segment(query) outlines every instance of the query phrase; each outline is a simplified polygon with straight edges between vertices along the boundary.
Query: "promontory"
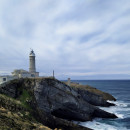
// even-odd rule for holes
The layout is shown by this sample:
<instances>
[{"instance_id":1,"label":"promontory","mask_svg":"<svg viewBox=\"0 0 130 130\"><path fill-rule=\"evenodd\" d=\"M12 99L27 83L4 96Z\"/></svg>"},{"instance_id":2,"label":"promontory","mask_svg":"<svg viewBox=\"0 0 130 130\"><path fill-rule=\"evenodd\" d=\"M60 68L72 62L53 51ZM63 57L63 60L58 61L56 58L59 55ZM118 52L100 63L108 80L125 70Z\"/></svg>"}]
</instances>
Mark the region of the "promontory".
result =
<instances>
[{"instance_id":1,"label":"promontory","mask_svg":"<svg viewBox=\"0 0 130 130\"><path fill-rule=\"evenodd\" d=\"M96 118L118 118L113 114L100 109L98 106L109 107L115 104L108 103L107 100L117 100L113 96L109 94L87 85L81 85L73 83L69 86L65 83L53 78L42 78L24 78L12 80L7 82L0 85L0 129L23 129L27 130L38 129L52 129L75 130L89 130L89 128L84 127L77 124L72 121L90 121Z\"/></svg>"}]
</instances>

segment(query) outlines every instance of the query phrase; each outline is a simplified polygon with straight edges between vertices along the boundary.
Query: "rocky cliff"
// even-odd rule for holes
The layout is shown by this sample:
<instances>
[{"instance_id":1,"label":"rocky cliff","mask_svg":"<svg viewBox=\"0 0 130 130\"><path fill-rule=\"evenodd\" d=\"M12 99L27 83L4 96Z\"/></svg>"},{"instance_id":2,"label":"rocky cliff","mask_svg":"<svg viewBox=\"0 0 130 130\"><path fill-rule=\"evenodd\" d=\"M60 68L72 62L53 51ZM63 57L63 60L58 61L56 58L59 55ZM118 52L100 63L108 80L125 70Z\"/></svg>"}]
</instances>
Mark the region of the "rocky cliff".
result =
<instances>
[{"instance_id":1,"label":"rocky cliff","mask_svg":"<svg viewBox=\"0 0 130 130\"><path fill-rule=\"evenodd\" d=\"M77 90L75 91L79 91L78 92L82 97L84 100L93 105L98 106L108 107L109 106L113 106L114 104L106 102L108 101L106 100L115 101L117 100L111 95L109 93L103 92L99 90L88 85L82 85L74 83L69 84L75 89Z\"/></svg>"},{"instance_id":2,"label":"rocky cliff","mask_svg":"<svg viewBox=\"0 0 130 130\"><path fill-rule=\"evenodd\" d=\"M71 122L71 120L82 121L89 121L96 117L105 118L116 118L116 116L115 115L104 111L95 106L96 105L105 106L109 106L113 104L107 104L106 100L103 95L108 95L104 93L100 94L99 94L86 90L83 89L79 87L69 86L62 82L58 80L50 78L31 78L27 79L19 79L15 80L5 83L0 86L0 93L5 94L20 101L24 105L27 110L31 110L31 115L39 122L54 129L54 128L71 129L88 129L81 126L79 126ZM109 96L105 96L108 97L107 99L111 100Z\"/></svg>"}]
</instances>

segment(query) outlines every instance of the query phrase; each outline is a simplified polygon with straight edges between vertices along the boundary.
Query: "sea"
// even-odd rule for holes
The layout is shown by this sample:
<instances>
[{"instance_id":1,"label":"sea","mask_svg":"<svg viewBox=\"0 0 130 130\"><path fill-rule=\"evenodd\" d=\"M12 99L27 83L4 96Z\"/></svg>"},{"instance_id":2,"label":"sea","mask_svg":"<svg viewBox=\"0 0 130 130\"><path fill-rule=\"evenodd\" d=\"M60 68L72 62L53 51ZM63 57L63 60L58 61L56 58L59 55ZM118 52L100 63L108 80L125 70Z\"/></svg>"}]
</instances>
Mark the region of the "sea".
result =
<instances>
[{"instance_id":1,"label":"sea","mask_svg":"<svg viewBox=\"0 0 130 130\"><path fill-rule=\"evenodd\" d=\"M84 122L80 122L80 125L90 128L94 129L95 130L130 130L130 80L74 80L71 82L75 82L84 85L89 85L103 91L109 93L114 96L117 100L118 101L113 101L114 104L116 104L116 106L106 107L99 107L99 108L109 112L112 113L116 114L118 118L116 119L105 119L97 118L92 121ZM109 100L108 102L110 102Z\"/></svg>"}]
</instances>

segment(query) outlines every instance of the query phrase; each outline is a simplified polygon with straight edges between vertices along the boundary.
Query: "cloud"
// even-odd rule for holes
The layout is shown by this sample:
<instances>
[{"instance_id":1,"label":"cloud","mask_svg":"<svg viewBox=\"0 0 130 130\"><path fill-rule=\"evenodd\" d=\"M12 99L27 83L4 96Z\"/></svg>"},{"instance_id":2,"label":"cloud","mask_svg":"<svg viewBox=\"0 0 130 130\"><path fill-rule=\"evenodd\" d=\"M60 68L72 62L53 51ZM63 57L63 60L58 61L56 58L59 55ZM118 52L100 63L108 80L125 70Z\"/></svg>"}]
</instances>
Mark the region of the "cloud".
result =
<instances>
[{"instance_id":1,"label":"cloud","mask_svg":"<svg viewBox=\"0 0 130 130\"><path fill-rule=\"evenodd\" d=\"M17 1L15 0L11 1L5 0L0 2L0 66L1 74L6 73L10 73L13 69L22 68L28 70L28 55L31 47L33 48L36 54L37 66L37 70L41 72L41 75L51 75L53 69L55 70L57 78L61 79L66 78L70 76L76 79L89 78L88 75L92 78L97 78L102 79L105 74L107 78L129 78L129 74L130 62L129 58L130 54L130 29L130 1L128 0L108 0L104 1L98 0L77 0L73 1L67 0L36 0L21 0ZM116 75L113 77L114 73Z\"/></svg>"}]
</instances>

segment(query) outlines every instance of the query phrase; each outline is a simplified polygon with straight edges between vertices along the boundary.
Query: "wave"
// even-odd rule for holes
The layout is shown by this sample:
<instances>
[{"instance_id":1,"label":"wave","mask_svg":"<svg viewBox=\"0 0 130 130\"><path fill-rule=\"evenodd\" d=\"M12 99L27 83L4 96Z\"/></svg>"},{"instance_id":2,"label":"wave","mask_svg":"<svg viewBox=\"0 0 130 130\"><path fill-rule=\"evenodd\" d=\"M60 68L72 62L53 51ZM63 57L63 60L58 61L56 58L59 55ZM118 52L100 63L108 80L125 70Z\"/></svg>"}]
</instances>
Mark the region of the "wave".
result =
<instances>
[{"instance_id":1,"label":"wave","mask_svg":"<svg viewBox=\"0 0 130 130\"><path fill-rule=\"evenodd\" d=\"M107 100L107 102L115 104L117 106L121 106L126 107L130 104L128 103L126 103L122 101L111 101Z\"/></svg>"},{"instance_id":2,"label":"wave","mask_svg":"<svg viewBox=\"0 0 130 130\"><path fill-rule=\"evenodd\" d=\"M129 116L128 112L130 112L130 107L129 106L130 104L128 103L127 103L120 101L108 101L106 102L113 103L117 106L105 107L99 107L99 108L108 112L116 114L117 117L122 119L128 117Z\"/></svg>"},{"instance_id":3,"label":"wave","mask_svg":"<svg viewBox=\"0 0 130 130\"><path fill-rule=\"evenodd\" d=\"M99 107L99 108L108 112L113 113L119 118L117 119L94 119L93 121L85 122L81 122L80 125L96 130L128 130L128 128L124 126L125 120L126 119L128 118L129 120L130 116L130 103L126 103L122 101L109 101L107 102L113 103L117 106L105 107Z\"/></svg>"},{"instance_id":4,"label":"wave","mask_svg":"<svg viewBox=\"0 0 130 130\"><path fill-rule=\"evenodd\" d=\"M127 128L120 125L121 124L116 124L115 122L115 125L113 121L113 124L109 124L101 122L100 121L102 120L98 119L93 120L95 121L89 122L91 121L87 122L83 122L79 124L82 125L82 126L90 128L96 130L129 130Z\"/></svg>"}]
</instances>

